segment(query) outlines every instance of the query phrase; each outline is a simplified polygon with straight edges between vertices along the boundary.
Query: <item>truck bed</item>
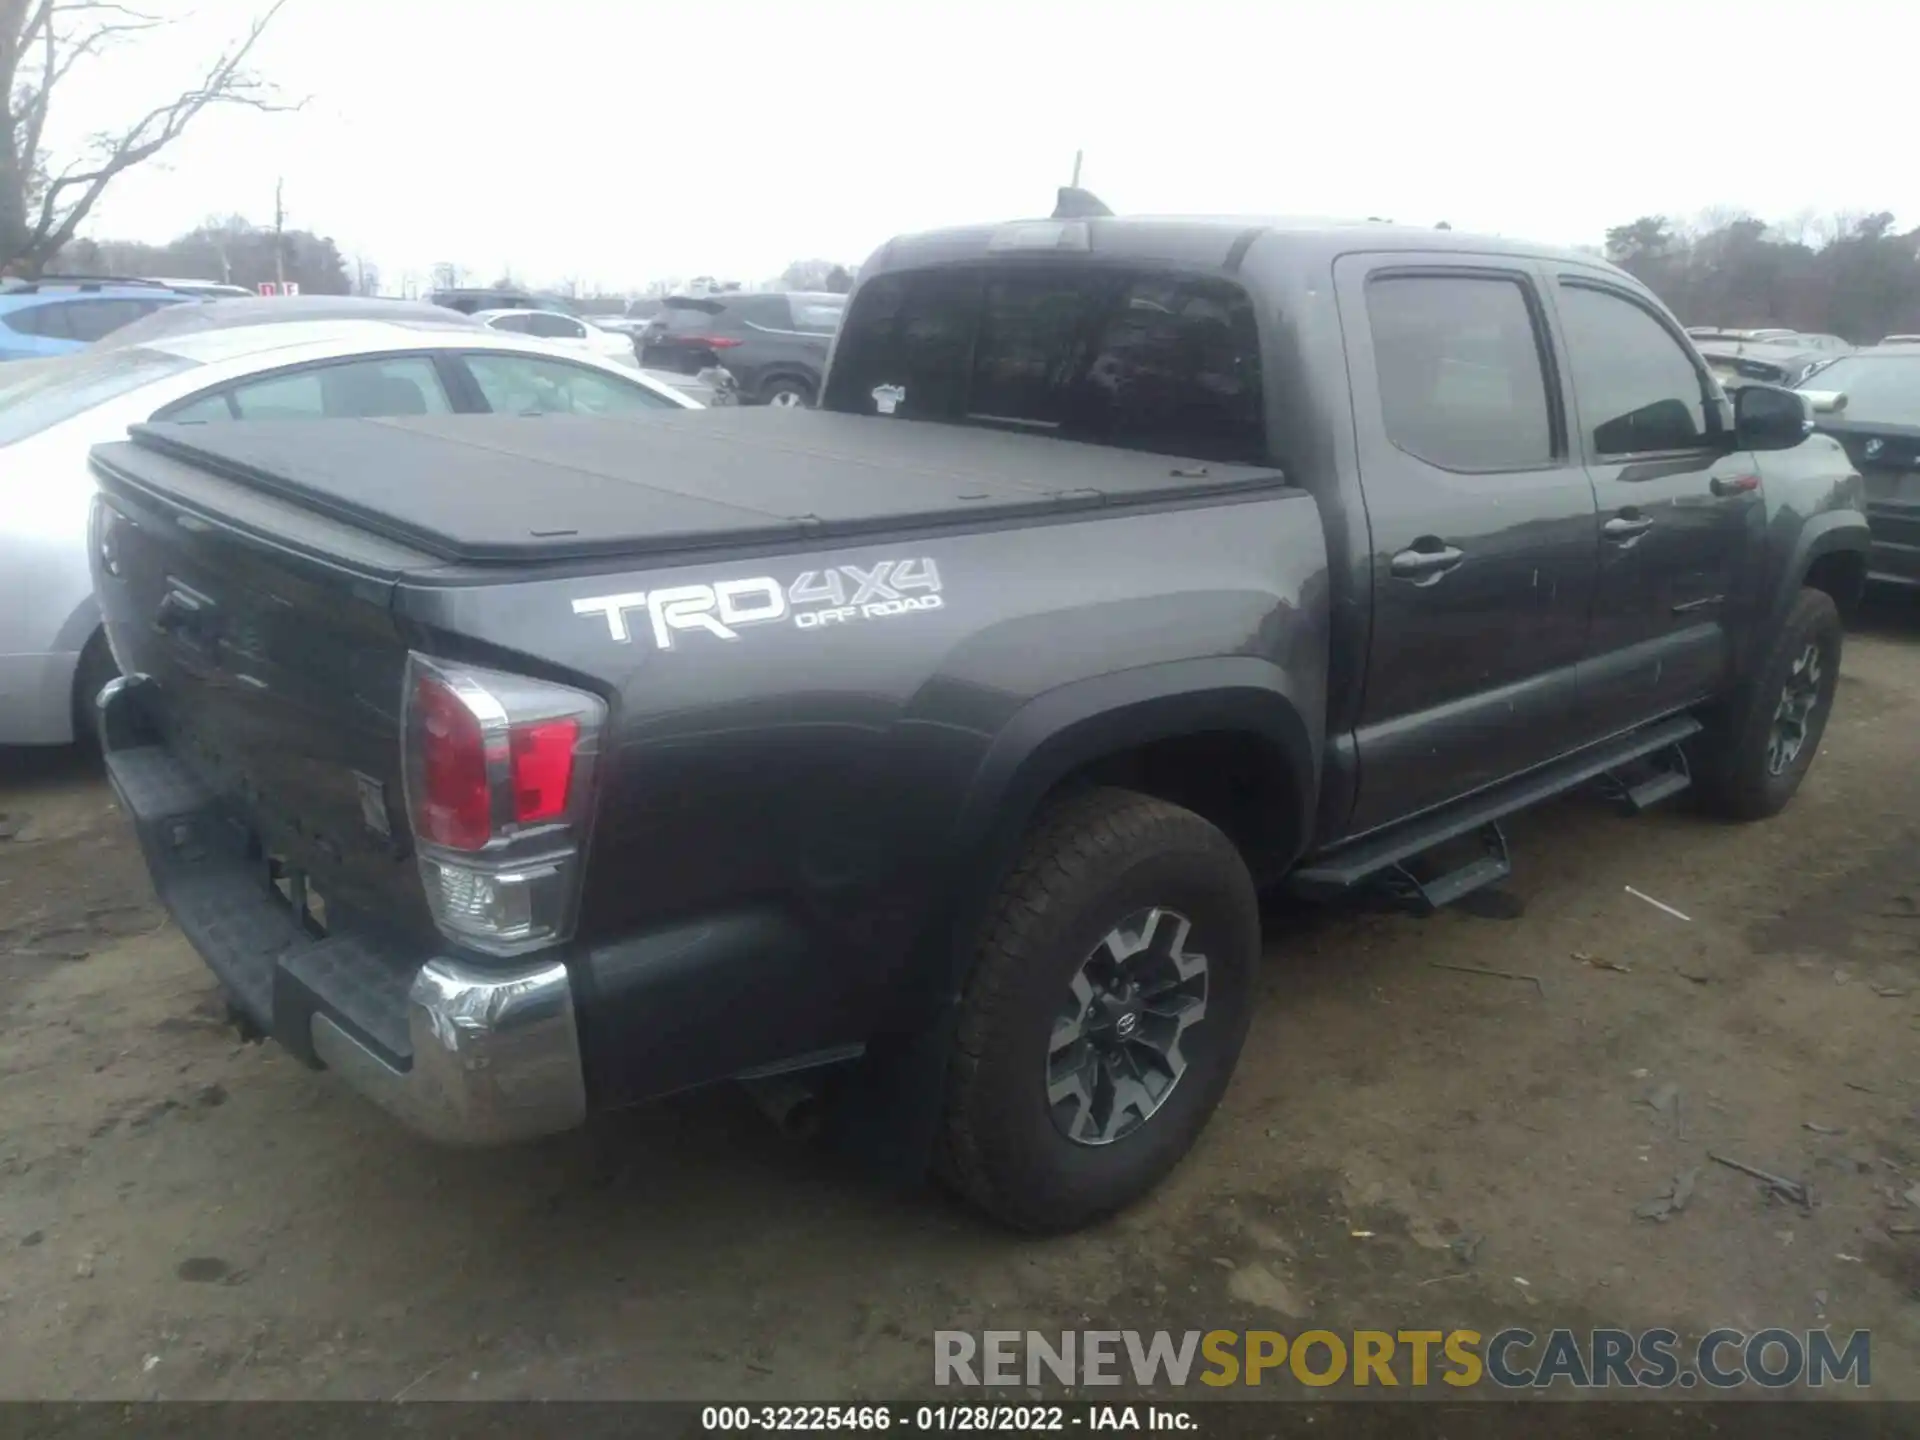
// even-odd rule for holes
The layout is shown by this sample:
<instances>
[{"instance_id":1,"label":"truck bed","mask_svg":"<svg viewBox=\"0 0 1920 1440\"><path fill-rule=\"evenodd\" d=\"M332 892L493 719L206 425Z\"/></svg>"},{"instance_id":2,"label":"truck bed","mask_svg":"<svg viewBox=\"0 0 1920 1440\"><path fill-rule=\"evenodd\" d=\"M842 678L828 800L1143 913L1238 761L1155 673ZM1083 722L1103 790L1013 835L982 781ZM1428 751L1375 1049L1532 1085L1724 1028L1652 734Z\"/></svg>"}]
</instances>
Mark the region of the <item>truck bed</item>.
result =
<instances>
[{"instance_id":1,"label":"truck bed","mask_svg":"<svg viewBox=\"0 0 1920 1440\"><path fill-rule=\"evenodd\" d=\"M1230 495L1285 486L1285 475L1272 467L1225 465L976 428L807 411L733 408L635 417L448 415L383 419L135 426L129 441L95 447L95 461L179 500L165 464L142 463L142 453L166 457L274 495L449 563L557 561L613 554L638 556L952 524L964 524Z\"/></svg>"}]
</instances>

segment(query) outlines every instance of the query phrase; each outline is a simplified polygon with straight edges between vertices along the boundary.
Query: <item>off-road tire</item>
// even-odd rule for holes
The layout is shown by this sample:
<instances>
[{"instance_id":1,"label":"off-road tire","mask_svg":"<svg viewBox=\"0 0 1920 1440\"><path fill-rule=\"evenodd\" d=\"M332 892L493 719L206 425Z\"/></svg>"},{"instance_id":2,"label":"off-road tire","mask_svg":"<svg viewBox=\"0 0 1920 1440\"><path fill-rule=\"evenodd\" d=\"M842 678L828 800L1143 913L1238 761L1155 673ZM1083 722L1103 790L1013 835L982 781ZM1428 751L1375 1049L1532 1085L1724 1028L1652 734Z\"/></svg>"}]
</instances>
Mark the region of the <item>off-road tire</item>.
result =
<instances>
[{"instance_id":1,"label":"off-road tire","mask_svg":"<svg viewBox=\"0 0 1920 1440\"><path fill-rule=\"evenodd\" d=\"M1801 589L1765 654L1693 747L1695 784L1701 803L1709 812L1734 821L1753 821L1777 815L1793 797L1818 751L1833 704L1841 660L1843 629L1836 603L1824 591ZM1798 752L1778 775L1770 773L1768 753L1775 713L1794 667L1809 645L1816 646L1822 666L1818 695Z\"/></svg>"},{"instance_id":2,"label":"off-road tire","mask_svg":"<svg viewBox=\"0 0 1920 1440\"><path fill-rule=\"evenodd\" d=\"M1205 1126L1227 1085L1250 1022L1261 937L1255 887L1243 859L1225 835L1201 816L1131 790L1097 789L1062 798L1043 808L984 919L973 967L965 982L948 1076L937 1174L962 1197L1008 1226L1035 1232L1068 1231L1122 1208L1154 1187L1181 1159ZM1077 1143L1057 1126L1046 1102L1046 1070L1053 1019L1082 964L1107 932L1135 911L1154 906L1173 908L1191 920L1192 947L1206 954L1208 972L1205 1015L1186 1032L1194 1039L1184 1072L1156 1110L1130 1134L1100 1146Z\"/></svg>"}]
</instances>

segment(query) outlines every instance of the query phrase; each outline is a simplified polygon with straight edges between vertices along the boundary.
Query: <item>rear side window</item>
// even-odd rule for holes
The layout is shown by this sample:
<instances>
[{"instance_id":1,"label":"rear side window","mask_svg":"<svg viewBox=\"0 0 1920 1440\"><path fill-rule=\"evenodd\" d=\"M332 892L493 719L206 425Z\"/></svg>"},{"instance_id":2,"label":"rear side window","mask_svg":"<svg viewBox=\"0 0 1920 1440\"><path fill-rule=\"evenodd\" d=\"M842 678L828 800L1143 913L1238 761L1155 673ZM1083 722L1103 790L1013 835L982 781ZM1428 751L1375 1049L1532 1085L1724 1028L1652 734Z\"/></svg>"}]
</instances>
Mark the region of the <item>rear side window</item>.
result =
<instances>
[{"instance_id":1,"label":"rear side window","mask_svg":"<svg viewBox=\"0 0 1920 1440\"><path fill-rule=\"evenodd\" d=\"M487 323L491 328L519 333L531 333L532 317L530 312L497 315L490 318Z\"/></svg>"},{"instance_id":2,"label":"rear side window","mask_svg":"<svg viewBox=\"0 0 1920 1440\"><path fill-rule=\"evenodd\" d=\"M38 337L65 340L74 338L69 328L66 312L69 306L63 303L49 303L13 310L0 317L0 321L16 333Z\"/></svg>"},{"instance_id":3,"label":"rear side window","mask_svg":"<svg viewBox=\"0 0 1920 1440\"><path fill-rule=\"evenodd\" d=\"M237 386L230 393L239 420L370 418L446 413L452 410L431 360L420 357L398 357L330 365L297 371ZM201 418L218 418L210 412Z\"/></svg>"},{"instance_id":4,"label":"rear side window","mask_svg":"<svg viewBox=\"0 0 1920 1440\"><path fill-rule=\"evenodd\" d=\"M804 297L793 297L791 303L794 327L804 332L830 335L836 331L845 313L845 304L824 302Z\"/></svg>"},{"instance_id":5,"label":"rear side window","mask_svg":"<svg viewBox=\"0 0 1920 1440\"><path fill-rule=\"evenodd\" d=\"M531 356L499 353L471 353L462 357L491 412L521 415L574 414L605 415L678 408L671 399L648 388L586 366Z\"/></svg>"},{"instance_id":6,"label":"rear side window","mask_svg":"<svg viewBox=\"0 0 1920 1440\"><path fill-rule=\"evenodd\" d=\"M1513 278L1444 275L1378 276L1367 285L1367 307L1386 434L1399 449L1441 468L1469 472L1546 467L1554 458L1551 420L1538 332L1522 284Z\"/></svg>"},{"instance_id":7,"label":"rear side window","mask_svg":"<svg viewBox=\"0 0 1920 1440\"><path fill-rule=\"evenodd\" d=\"M954 268L883 276L865 286L846 313L824 408L1005 427L1147 452L1251 463L1266 460L1258 328L1251 305L1239 286L1210 277L1059 265Z\"/></svg>"},{"instance_id":8,"label":"rear side window","mask_svg":"<svg viewBox=\"0 0 1920 1440\"><path fill-rule=\"evenodd\" d=\"M160 307L162 302L135 298L101 298L75 301L61 307L68 312L65 318L71 338L90 344Z\"/></svg>"},{"instance_id":9,"label":"rear side window","mask_svg":"<svg viewBox=\"0 0 1920 1440\"><path fill-rule=\"evenodd\" d=\"M673 300L664 305L654 319L654 323L674 333L698 334L711 329L718 323L726 307L717 301L697 300Z\"/></svg>"},{"instance_id":10,"label":"rear side window","mask_svg":"<svg viewBox=\"0 0 1920 1440\"><path fill-rule=\"evenodd\" d=\"M542 312L532 312L527 316L526 332L538 337L562 339L580 339L585 337L585 329L580 323L564 316Z\"/></svg>"},{"instance_id":11,"label":"rear side window","mask_svg":"<svg viewBox=\"0 0 1920 1440\"><path fill-rule=\"evenodd\" d=\"M1689 353L1652 313L1623 296L1592 286L1562 283L1559 292L1559 308L1565 330L1570 367L1581 414L1596 455L1607 456L1689 449L1701 446L1708 436L1706 401L1700 376Z\"/></svg>"}]
</instances>

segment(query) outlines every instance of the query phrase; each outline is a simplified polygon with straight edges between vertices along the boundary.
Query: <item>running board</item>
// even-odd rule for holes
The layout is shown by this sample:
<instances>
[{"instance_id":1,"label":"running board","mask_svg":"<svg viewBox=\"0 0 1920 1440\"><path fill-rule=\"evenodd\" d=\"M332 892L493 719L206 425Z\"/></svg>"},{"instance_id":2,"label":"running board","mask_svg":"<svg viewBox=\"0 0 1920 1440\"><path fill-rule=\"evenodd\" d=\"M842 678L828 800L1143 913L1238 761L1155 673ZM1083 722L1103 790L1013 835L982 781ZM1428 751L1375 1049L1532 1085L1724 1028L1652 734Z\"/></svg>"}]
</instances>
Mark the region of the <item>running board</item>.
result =
<instances>
[{"instance_id":1,"label":"running board","mask_svg":"<svg viewBox=\"0 0 1920 1440\"><path fill-rule=\"evenodd\" d=\"M1421 880L1412 865L1397 862L1374 878L1390 900L1420 914L1429 914L1478 890L1501 882L1511 875L1512 869L1506 838L1500 825L1496 821L1483 827L1479 835L1483 856L1429 880Z\"/></svg>"},{"instance_id":2,"label":"running board","mask_svg":"<svg viewBox=\"0 0 1920 1440\"><path fill-rule=\"evenodd\" d=\"M1683 715L1625 734L1317 857L1290 877L1290 889L1310 898L1331 898L1344 894L1441 844L1492 828L1497 834L1499 820L1613 772L1639 759L1677 746L1702 730L1699 721ZM1421 887L1428 893L1455 899L1506 874L1494 874L1493 864L1507 865L1504 836L1485 858Z\"/></svg>"},{"instance_id":3,"label":"running board","mask_svg":"<svg viewBox=\"0 0 1920 1440\"><path fill-rule=\"evenodd\" d=\"M1690 767L1683 747L1675 744L1663 754L1651 754L1603 775L1599 783L1604 793L1627 814L1635 815L1689 788L1692 782Z\"/></svg>"}]
</instances>

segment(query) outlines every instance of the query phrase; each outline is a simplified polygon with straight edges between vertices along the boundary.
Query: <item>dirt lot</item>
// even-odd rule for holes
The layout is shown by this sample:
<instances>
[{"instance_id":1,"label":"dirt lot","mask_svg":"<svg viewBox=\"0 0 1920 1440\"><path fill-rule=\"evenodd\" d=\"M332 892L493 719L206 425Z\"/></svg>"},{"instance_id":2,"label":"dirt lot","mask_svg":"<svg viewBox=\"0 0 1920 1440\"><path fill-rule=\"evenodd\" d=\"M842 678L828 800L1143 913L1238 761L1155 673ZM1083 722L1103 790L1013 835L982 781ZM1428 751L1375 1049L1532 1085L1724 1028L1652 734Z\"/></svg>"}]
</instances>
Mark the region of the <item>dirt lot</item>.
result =
<instances>
[{"instance_id":1,"label":"dirt lot","mask_svg":"<svg viewBox=\"0 0 1920 1440\"><path fill-rule=\"evenodd\" d=\"M0 756L0 908L0 1394L9 1397L854 1397L924 1392L936 1328L1473 1326L1831 1326L1872 1329L1875 1392L1920 1400L1920 792L1920 606L1876 609L1850 641L1838 709L1810 783L1784 818L1755 828L1717 827L1677 807L1632 822L1581 796L1515 826L1517 874L1502 904L1427 919L1352 915L1274 916L1263 1006L1227 1102L1192 1157L1157 1197L1099 1231L1041 1244L1000 1234L934 1194L888 1195L830 1160L784 1143L732 1092L656 1107L520 1153L462 1154L426 1149L352 1095L272 1048L236 1043L208 974L159 911L103 783L72 759ZM1767 1198L1758 1182L1706 1159L1710 1149L1810 1183L1812 1210ZM1683 1212L1657 1223L1634 1211L1696 1165L1698 1185ZM1436 968L1436 962L1537 974L1541 986ZM1627 892L1629 885L1686 912L1681 921Z\"/></svg>"}]
</instances>

